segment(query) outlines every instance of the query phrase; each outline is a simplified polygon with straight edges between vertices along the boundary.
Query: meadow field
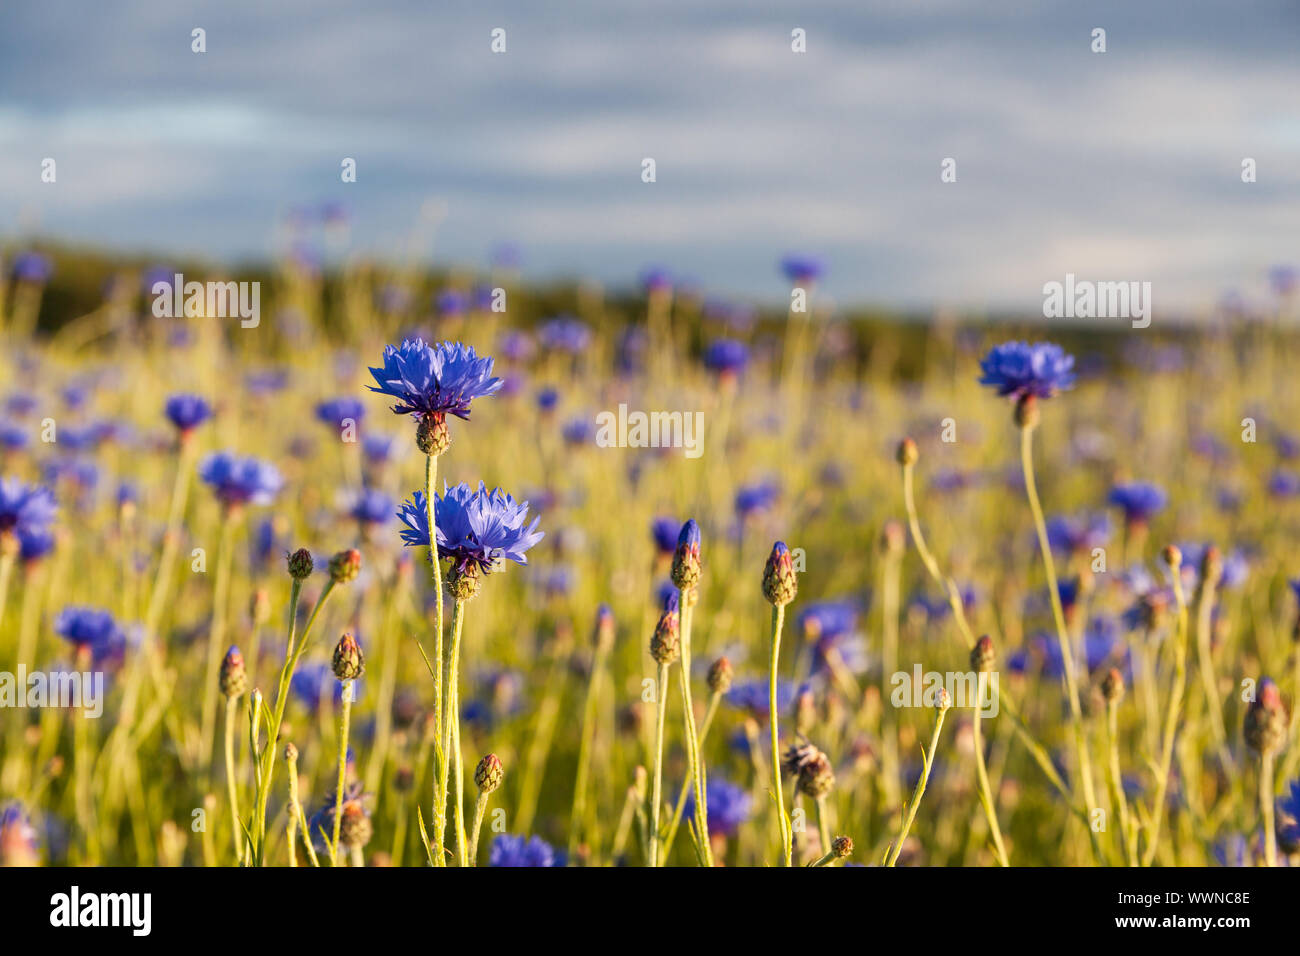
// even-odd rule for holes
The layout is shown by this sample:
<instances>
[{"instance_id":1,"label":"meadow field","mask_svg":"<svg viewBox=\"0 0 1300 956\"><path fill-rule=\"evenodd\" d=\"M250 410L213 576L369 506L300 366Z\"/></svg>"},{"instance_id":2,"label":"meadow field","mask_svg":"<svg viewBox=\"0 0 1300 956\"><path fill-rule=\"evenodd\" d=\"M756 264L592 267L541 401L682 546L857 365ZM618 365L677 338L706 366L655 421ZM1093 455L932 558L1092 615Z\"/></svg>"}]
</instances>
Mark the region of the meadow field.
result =
<instances>
[{"instance_id":1,"label":"meadow field","mask_svg":"<svg viewBox=\"0 0 1300 956\"><path fill-rule=\"evenodd\" d=\"M1255 307L1222 309L1195 325L839 314L817 294L818 262L785 261L786 278L810 308L776 313L709 299L652 270L617 295L589 283L529 286L501 264L476 274L293 259L241 275L10 246L5 251L0 330L0 860L9 865L272 866L1288 865L1300 852L1300 751L1293 705L1300 678L1300 405L1292 282ZM258 315L165 314L174 277L259 281Z\"/></svg>"}]
</instances>

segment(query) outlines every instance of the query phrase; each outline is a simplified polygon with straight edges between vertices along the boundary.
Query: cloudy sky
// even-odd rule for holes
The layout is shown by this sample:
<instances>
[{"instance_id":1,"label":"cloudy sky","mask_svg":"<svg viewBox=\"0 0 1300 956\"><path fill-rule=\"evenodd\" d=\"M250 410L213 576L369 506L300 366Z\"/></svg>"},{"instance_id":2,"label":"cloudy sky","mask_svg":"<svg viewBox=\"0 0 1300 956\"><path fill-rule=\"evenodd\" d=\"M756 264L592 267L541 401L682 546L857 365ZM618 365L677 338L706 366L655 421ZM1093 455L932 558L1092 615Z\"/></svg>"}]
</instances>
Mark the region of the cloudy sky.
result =
<instances>
[{"instance_id":1,"label":"cloudy sky","mask_svg":"<svg viewBox=\"0 0 1300 956\"><path fill-rule=\"evenodd\" d=\"M461 0L115 0L4 0L0 15L0 236L52 236L162 254L176 250L225 259L269 254L285 242L284 218L292 207L338 201L349 208L353 248L395 255L410 247L423 210L444 211L430 255L444 263L481 264L496 241L517 242L529 276L590 276L625 285L647 264L661 264L713 291L772 301L784 293L774 262L788 250L820 254L829 264L828 291L840 302L1040 309L1042 285L1071 271L1082 278L1151 280L1157 307L1210 305L1231 287L1256 296L1270 264L1300 261L1300 4L1292 0L1158 0L1070 3L1047 0L656 0L652 3ZM357 159L358 182L340 182L341 158ZM57 183L40 183L42 158L56 158ZM507 53L490 52L490 30L505 28ZM1258 183L1241 183L1242 158L1257 161ZM190 52L193 27L206 29L207 53ZM956 159L957 183L940 183L943 158ZM1092 28L1106 29L1107 53L1090 51ZM656 159L657 183L641 182L642 158ZM790 51L793 28L807 31L807 53Z\"/></svg>"}]
</instances>

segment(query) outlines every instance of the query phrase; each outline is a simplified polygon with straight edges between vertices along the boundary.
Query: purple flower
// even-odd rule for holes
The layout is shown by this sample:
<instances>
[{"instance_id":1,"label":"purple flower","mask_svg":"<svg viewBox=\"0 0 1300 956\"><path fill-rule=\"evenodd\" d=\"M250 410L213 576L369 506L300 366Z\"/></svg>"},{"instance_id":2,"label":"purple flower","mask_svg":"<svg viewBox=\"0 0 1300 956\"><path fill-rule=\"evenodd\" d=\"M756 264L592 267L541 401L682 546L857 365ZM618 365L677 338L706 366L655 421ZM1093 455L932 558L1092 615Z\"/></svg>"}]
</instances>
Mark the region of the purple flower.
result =
<instances>
[{"instance_id":1,"label":"purple flower","mask_svg":"<svg viewBox=\"0 0 1300 956\"><path fill-rule=\"evenodd\" d=\"M749 349L744 343L731 339L719 339L711 343L704 352L703 361L707 368L721 375L738 375L743 372L749 360Z\"/></svg>"},{"instance_id":2,"label":"purple flower","mask_svg":"<svg viewBox=\"0 0 1300 956\"><path fill-rule=\"evenodd\" d=\"M349 513L352 518L363 525L377 525L385 523L390 520L393 515L393 510L394 503L392 498L378 489L368 488L362 491L355 497Z\"/></svg>"},{"instance_id":3,"label":"purple flower","mask_svg":"<svg viewBox=\"0 0 1300 956\"><path fill-rule=\"evenodd\" d=\"M556 854L553 848L539 837L535 836L528 838L521 835L498 834L491 847L489 857L489 867L552 867L556 865Z\"/></svg>"},{"instance_id":4,"label":"purple flower","mask_svg":"<svg viewBox=\"0 0 1300 956\"><path fill-rule=\"evenodd\" d=\"M200 396L189 394L177 394L168 398L165 405L165 415L182 434L187 433L212 417L212 409L206 400Z\"/></svg>"},{"instance_id":5,"label":"purple flower","mask_svg":"<svg viewBox=\"0 0 1300 956\"><path fill-rule=\"evenodd\" d=\"M56 618L54 624L55 632L73 644L78 651L88 650L94 663L99 664L119 659L125 650L126 640L124 633L107 610L90 607L69 606L63 609Z\"/></svg>"},{"instance_id":6,"label":"purple flower","mask_svg":"<svg viewBox=\"0 0 1300 956\"><path fill-rule=\"evenodd\" d=\"M681 525L674 518L661 516L654 519L651 524L651 533L658 553L665 556L673 554L676 548L677 538Z\"/></svg>"},{"instance_id":7,"label":"purple flower","mask_svg":"<svg viewBox=\"0 0 1300 956\"><path fill-rule=\"evenodd\" d=\"M752 799L747 789L715 776L710 776L706 785L706 798L710 833L729 837L734 836L751 815ZM694 819L694 794L692 789L687 798L684 811L686 819Z\"/></svg>"},{"instance_id":8,"label":"purple flower","mask_svg":"<svg viewBox=\"0 0 1300 956\"><path fill-rule=\"evenodd\" d=\"M780 261L780 269L788 281L795 285L800 285L820 279L824 272L824 266L821 261L811 256L795 254L788 254Z\"/></svg>"},{"instance_id":9,"label":"purple flower","mask_svg":"<svg viewBox=\"0 0 1300 956\"><path fill-rule=\"evenodd\" d=\"M776 501L779 495L779 490L775 483L767 481L756 484L742 487L735 494L734 505L738 516L743 519L750 517L756 514L770 509Z\"/></svg>"},{"instance_id":10,"label":"purple flower","mask_svg":"<svg viewBox=\"0 0 1300 956\"><path fill-rule=\"evenodd\" d=\"M200 478L213 488L218 500L228 508L245 504L265 505L270 503L283 485L283 479L275 466L251 457L239 458L227 450L207 456L201 463L199 469Z\"/></svg>"},{"instance_id":11,"label":"purple flower","mask_svg":"<svg viewBox=\"0 0 1300 956\"><path fill-rule=\"evenodd\" d=\"M1108 502L1124 511L1126 524L1146 524L1152 516L1167 505L1167 496L1161 488L1149 483L1135 482L1114 486L1108 496Z\"/></svg>"},{"instance_id":12,"label":"purple flower","mask_svg":"<svg viewBox=\"0 0 1300 956\"><path fill-rule=\"evenodd\" d=\"M24 484L16 478L0 479L0 538L9 532L17 535L44 531L53 520L57 509L53 495L44 487Z\"/></svg>"},{"instance_id":13,"label":"purple flower","mask_svg":"<svg viewBox=\"0 0 1300 956\"><path fill-rule=\"evenodd\" d=\"M770 703L770 691L768 678L761 678L740 682L736 682L726 696L727 702L738 709L742 710L759 723L766 723L769 717ZM797 696L795 684L779 679L777 686L777 706L779 711L784 712L788 710Z\"/></svg>"},{"instance_id":14,"label":"purple flower","mask_svg":"<svg viewBox=\"0 0 1300 956\"><path fill-rule=\"evenodd\" d=\"M639 277L640 284L643 290L648 294L670 290L672 286L672 276L666 268L659 266L650 266L643 270Z\"/></svg>"},{"instance_id":15,"label":"purple flower","mask_svg":"<svg viewBox=\"0 0 1300 956\"><path fill-rule=\"evenodd\" d=\"M439 292L434 298L434 312L441 317L454 317L463 315L469 309L469 299L463 291L449 289Z\"/></svg>"},{"instance_id":16,"label":"purple flower","mask_svg":"<svg viewBox=\"0 0 1300 956\"><path fill-rule=\"evenodd\" d=\"M20 549L19 556L22 562L29 564L42 559L53 551L56 541L54 534L46 528L18 531L18 537Z\"/></svg>"},{"instance_id":17,"label":"purple flower","mask_svg":"<svg viewBox=\"0 0 1300 956\"><path fill-rule=\"evenodd\" d=\"M53 273L53 266L49 257L37 252L25 252L19 254L14 258L12 266L12 275L15 281L41 284L47 283Z\"/></svg>"},{"instance_id":18,"label":"purple flower","mask_svg":"<svg viewBox=\"0 0 1300 956\"><path fill-rule=\"evenodd\" d=\"M543 413L548 413L552 411L557 407L559 400L559 393L557 389L552 386L546 386L537 391L536 400L539 411Z\"/></svg>"},{"instance_id":19,"label":"purple flower","mask_svg":"<svg viewBox=\"0 0 1300 956\"><path fill-rule=\"evenodd\" d=\"M1108 542L1112 532L1110 517L1104 513L1073 516L1054 516L1046 521L1049 544L1052 549L1069 554L1079 552L1091 551L1093 548L1102 547Z\"/></svg>"},{"instance_id":20,"label":"purple flower","mask_svg":"<svg viewBox=\"0 0 1300 956\"><path fill-rule=\"evenodd\" d=\"M365 408L360 400L352 397L339 397L319 403L316 407L315 413L318 420L339 429L343 428L349 421L354 425L360 424L365 415Z\"/></svg>"},{"instance_id":21,"label":"purple flower","mask_svg":"<svg viewBox=\"0 0 1300 956\"><path fill-rule=\"evenodd\" d=\"M586 324L571 316L563 315L549 320L541 326L538 333L539 339L543 347L556 351L577 354L585 352L591 342L591 330Z\"/></svg>"},{"instance_id":22,"label":"purple flower","mask_svg":"<svg viewBox=\"0 0 1300 956\"><path fill-rule=\"evenodd\" d=\"M38 835L22 803L14 800L0 807L0 866L10 865L21 866L35 865L39 858Z\"/></svg>"},{"instance_id":23,"label":"purple flower","mask_svg":"<svg viewBox=\"0 0 1300 956\"><path fill-rule=\"evenodd\" d=\"M398 414L437 415L449 413L463 419L469 419L471 402L476 398L488 396L501 389L501 379L492 377L493 360L487 357L479 358L472 347L445 342L432 346L417 338L405 340L400 347L386 346L383 355L384 365L369 369L378 384L369 388L398 400L391 409Z\"/></svg>"},{"instance_id":24,"label":"purple flower","mask_svg":"<svg viewBox=\"0 0 1300 956\"><path fill-rule=\"evenodd\" d=\"M1300 475L1295 472L1276 468L1271 474L1268 483L1269 493L1275 497L1286 498L1300 496Z\"/></svg>"},{"instance_id":25,"label":"purple flower","mask_svg":"<svg viewBox=\"0 0 1300 956\"><path fill-rule=\"evenodd\" d=\"M1051 343L1010 342L994 347L981 361L982 376L978 383L994 387L999 395L1020 399L1031 395L1038 398L1050 398L1058 392L1072 388L1075 383L1074 359L1059 346Z\"/></svg>"},{"instance_id":26,"label":"purple flower","mask_svg":"<svg viewBox=\"0 0 1300 956\"><path fill-rule=\"evenodd\" d=\"M359 782L354 782L345 786L341 808L337 792L331 792L326 798L321 808L312 814L307 821L307 829L314 846L321 850L328 850L328 840L332 839L336 812L341 811L345 814L353 810L361 813L368 817L370 813L364 802L369 795L363 793L363 785Z\"/></svg>"},{"instance_id":27,"label":"purple flower","mask_svg":"<svg viewBox=\"0 0 1300 956\"><path fill-rule=\"evenodd\" d=\"M815 638L840 636L854 631L857 627L858 609L851 601L822 601L805 605L798 615L798 626L808 635Z\"/></svg>"},{"instance_id":28,"label":"purple flower","mask_svg":"<svg viewBox=\"0 0 1300 956\"><path fill-rule=\"evenodd\" d=\"M451 558L457 570L463 572L473 564L485 574L499 568L507 559L526 566L525 552L541 540L544 534L535 530L540 519L535 517L527 526L528 502L516 503L511 496L498 489L488 492L481 481L477 491L464 482L450 489L444 486L444 494L434 501L439 558ZM416 491L411 501L404 502L397 515L406 526L400 533L406 546L429 546L430 540L426 503L423 493Z\"/></svg>"}]
</instances>

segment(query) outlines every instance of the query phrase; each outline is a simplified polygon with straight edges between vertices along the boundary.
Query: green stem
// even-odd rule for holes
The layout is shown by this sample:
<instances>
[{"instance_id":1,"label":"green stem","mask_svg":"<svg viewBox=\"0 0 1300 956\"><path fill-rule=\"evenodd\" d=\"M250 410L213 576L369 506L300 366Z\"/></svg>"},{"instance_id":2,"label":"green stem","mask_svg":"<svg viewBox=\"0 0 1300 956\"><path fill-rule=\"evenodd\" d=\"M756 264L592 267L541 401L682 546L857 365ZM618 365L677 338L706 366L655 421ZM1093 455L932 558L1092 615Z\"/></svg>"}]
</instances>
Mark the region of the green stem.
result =
<instances>
[{"instance_id":1,"label":"green stem","mask_svg":"<svg viewBox=\"0 0 1300 956\"><path fill-rule=\"evenodd\" d=\"M600 685L607 657L607 650L603 642L598 641L593 658L584 706L570 826L568 855L570 859L575 859L580 842L580 832L585 822L589 773L595 730Z\"/></svg>"},{"instance_id":2,"label":"green stem","mask_svg":"<svg viewBox=\"0 0 1300 956\"><path fill-rule=\"evenodd\" d=\"M831 852L832 843L829 826L829 815L825 796L820 796L816 798L816 806L820 841L824 852Z\"/></svg>"},{"instance_id":3,"label":"green stem","mask_svg":"<svg viewBox=\"0 0 1300 956\"><path fill-rule=\"evenodd\" d=\"M783 800L779 742L777 682L781 634L784 621L784 605L774 605L772 610L769 673L769 719L771 742L771 756L773 779L773 793L775 798L782 848L783 866L792 867L792 835Z\"/></svg>"},{"instance_id":4,"label":"green stem","mask_svg":"<svg viewBox=\"0 0 1300 956\"><path fill-rule=\"evenodd\" d=\"M1272 752L1261 753L1259 792L1259 801L1263 827L1265 862L1268 867L1278 866L1276 837L1274 823L1274 756Z\"/></svg>"},{"instance_id":5,"label":"green stem","mask_svg":"<svg viewBox=\"0 0 1300 956\"><path fill-rule=\"evenodd\" d=\"M433 660L439 663L434 670L434 733L437 740L444 740L444 714L442 662L444 606L441 567L437 551L436 521L434 500L435 484L438 467L438 455L426 455L425 493L427 516L430 535L429 552L435 600L435 627ZM444 847L445 837L445 807L447 782L446 749L445 744L441 754L435 753L435 804L433 808L434 833L432 854L437 866L445 865Z\"/></svg>"},{"instance_id":6,"label":"green stem","mask_svg":"<svg viewBox=\"0 0 1300 956\"><path fill-rule=\"evenodd\" d=\"M235 516L227 513L222 519L218 549L213 609L207 644L207 660L204 675L201 721L201 730L198 765L211 774L210 763L214 741L219 670L229 596L229 587L233 557L232 544Z\"/></svg>"},{"instance_id":7,"label":"green stem","mask_svg":"<svg viewBox=\"0 0 1300 956\"><path fill-rule=\"evenodd\" d=\"M1118 809L1122 834L1122 844L1129 867L1136 866L1138 861L1134 841L1130 839L1130 834L1135 833L1130 824L1129 810L1124 792L1120 767L1118 745L1118 700L1108 700L1107 705L1107 742L1109 766L1109 779L1113 801Z\"/></svg>"},{"instance_id":8,"label":"green stem","mask_svg":"<svg viewBox=\"0 0 1300 956\"><path fill-rule=\"evenodd\" d=\"M923 750L923 770L907 808L898 839L888 851L885 863L885 867L895 867L926 789L945 715L947 709L940 709L938 713L928 752Z\"/></svg>"},{"instance_id":9,"label":"green stem","mask_svg":"<svg viewBox=\"0 0 1300 956\"><path fill-rule=\"evenodd\" d=\"M972 721L972 740L976 763L977 778L980 794L998 862L1003 867L1008 867L1009 863L997 816L995 803L989 781L983 747L981 728L982 718L980 702L984 700L985 687L988 677L987 673L979 672L977 678L978 686L977 703L973 710Z\"/></svg>"},{"instance_id":10,"label":"green stem","mask_svg":"<svg viewBox=\"0 0 1300 956\"><path fill-rule=\"evenodd\" d=\"M235 730L238 711L235 705L236 698L225 697L225 725L224 750L226 779L232 826L232 836L237 864L243 863L245 841L242 835L238 806L237 785L235 770L234 749Z\"/></svg>"},{"instance_id":11,"label":"green stem","mask_svg":"<svg viewBox=\"0 0 1300 956\"><path fill-rule=\"evenodd\" d=\"M469 843L469 864L472 868L477 866L477 857L481 824L488 802L488 794L480 792L476 804Z\"/></svg>"},{"instance_id":12,"label":"green stem","mask_svg":"<svg viewBox=\"0 0 1300 956\"><path fill-rule=\"evenodd\" d=\"M663 748L669 672L668 664L659 664L658 669L655 742L650 803L649 864L652 869L660 865L659 856L660 841L659 831L660 806L662 799L662 776Z\"/></svg>"},{"instance_id":13,"label":"green stem","mask_svg":"<svg viewBox=\"0 0 1300 956\"><path fill-rule=\"evenodd\" d=\"M338 866L338 849L345 792L350 717L354 683L350 680L343 683L341 694L341 712L339 722L339 749L337 767L337 778L332 836L330 846L331 866Z\"/></svg>"},{"instance_id":14,"label":"green stem","mask_svg":"<svg viewBox=\"0 0 1300 956\"><path fill-rule=\"evenodd\" d=\"M1143 865L1149 867L1154 862L1163 818L1169 774L1171 770L1174 742L1186 681L1186 666L1188 635L1188 611L1181 580L1180 568L1175 565L1172 569L1173 588L1178 606L1178 622L1174 645L1175 671L1164 725L1160 761L1158 769L1151 824Z\"/></svg>"},{"instance_id":15,"label":"green stem","mask_svg":"<svg viewBox=\"0 0 1300 956\"><path fill-rule=\"evenodd\" d=\"M302 585L296 578L291 584L291 596L288 612L286 656L278 684L275 707L268 728L268 744L262 755L263 772L258 794L253 833L257 849L257 865L265 865L266 811L274 775L275 753L289 694L289 686L298 662L305 650L313 626L321 610L334 587L332 578L325 585L309 617L300 640L296 640L297 611Z\"/></svg>"},{"instance_id":16,"label":"green stem","mask_svg":"<svg viewBox=\"0 0 1300 956\"><path fill-rule=\"evenodd\" d=\"M1053 558L1042 509L1035 483L1032 447L1033 425L1021 426L1021 460L1027 496L1034 522L1044 566L1065 678L1079 767L1082 796L1085 803L1085 812L1098 807L1093 782L1091 763L1077 685L1074 654L1070 642L1059 591ZM1098 861L1105 861L1095 829L1090 825L1088 829Z\"/></svg>"},{"instance_id":17,"label":"green stem","mask_svg":"<svg viewBox=\"0 0 1300 956\"><path fill-rule=\"evenodd\" d=\"M670 854L684 813L684 807L688 794L692 792L693 776L689 774L683 781L667 835L664 841L664 855L666 859ZM715 690L711 695L704 719L700 724L698 738L701 749L707 740L710 729L723 695Z\"/></svg>"},{"instance_id":18,"label":"green stem","mask_svg":"<svg viewBox=\"0 0 1300 956\"><path fill-rule=\"evenodd\" d=\"M701 760L691 689L691 632L693 621L693 609L689 605L687 592L679 589L679 622L681 654L681 688L684 717L685 740L688 757L688 772L693 780L695 793L695 809L694 820L703 864L708 867L713 866L707 819L707 806L705 790L706 772Z\"/></svg>"},{"instance_id":19,"label":"green stem","mask_svg":"<svg viewBox=\"0 0 1300 956\"><path fill-rule=\"evenodd\" d=\"M437 804L434 809L435 839L435 850L440 852L445 843L446 807L453 767L459 772L460 759L458 742L459 734L459 718L457 702L458 680L458 663L466 602L455 598L453 605L452 638L444 664L445 676L444 710L441 719L443 756L438 789ZM462 838L458 847L458 861L462 867L466 865L464 842ZM462 795L458 790L456 796L457 820L461 819Z\"/></svg>"}]
</instances>

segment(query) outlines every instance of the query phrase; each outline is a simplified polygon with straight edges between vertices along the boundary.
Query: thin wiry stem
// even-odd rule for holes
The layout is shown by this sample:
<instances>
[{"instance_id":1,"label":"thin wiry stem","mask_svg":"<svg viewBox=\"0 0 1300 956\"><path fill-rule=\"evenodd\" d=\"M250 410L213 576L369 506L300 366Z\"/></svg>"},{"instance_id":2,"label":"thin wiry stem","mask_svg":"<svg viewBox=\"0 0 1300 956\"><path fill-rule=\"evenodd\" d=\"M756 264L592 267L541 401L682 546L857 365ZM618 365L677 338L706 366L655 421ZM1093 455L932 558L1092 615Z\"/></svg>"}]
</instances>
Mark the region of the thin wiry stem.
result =
<instances>
[{"instance_id":1,"label":"thin wiry stem","mask_svg":"<svg viewBox=\"0 0 1300 956\"><path fill-rule=\"evenodd\" d=\"M928 751L923 750L923 764L922 773L907 807L900 833L897 839L887 852L885 863L885 867L895 867L905 841L909 833L927 785L944 720L946 709L939 709L937 713L936 721Z\"/></svg>"},{"instance_id":2,"label":"thin wiry stem","mask_svg":"<svg viewBox=\"0 0 1300 956\"><path fill-rule=\"evenodd\" d=\"M1164 727L1160 760L1157 772L1156 785L1151 822L1143 865L1148 867L1154 862L1164 813L1164 807L1169 775L1171 770L1174 742L1186 681L1186 666L1188 635L1188 611L1181 580L1180 568L1176 565L1172 569L1173 588L1178 606L1178 620L1174 647L1175 669Z\"/></svg>"},{"instance_id":3,"label":"thin wiry stem","mask_svg":"<svg viewBox=\"0 0 1300 956\"><path fill-rule=\"evenodd\" d=\"M1091 761L1080 702L1074 657L1064 616L1050 543L1034 477L1032 445L1033 425L1021 426L1021 459L1027 498L1030 506L1044 566L1066 683L1067 697L1070 709L1080 776L1082 798L1085 802L1085 811L1098 807L1094 788ZM1105 861L1096 831L1091 827L1087 827L1098 861Z\"/></svg>"},{"instance_id":4,"label":"thin wiry stem","mask_svg":"<svg viewBox=\"0 0 1300 956\"><path fill-rule=\"evenodd\" d=\"M655 744L653 759L652 784L650 800L649 867L660 866L659 853L660 842L659 831L660 806L662 799L662 777L663 747L669 673L669 665L660 663L658 667L657 682Z\"/></svg>"},{"instance_id":5,"label":"thin wiry stem","mask_svg":"<svg viewBox=\"0 0 1300 956\"><path fill-rule=\"evenodd\" d=\"M771 758L773 778L773 794L775 801L781 840L783 866L792 867L792 843L790 825L783 801L778 722L778 674L780 643L784 620L784 605L774 605L772 612L769 677L769 719L771 742Z\"/></svg>"}]
</instances>

